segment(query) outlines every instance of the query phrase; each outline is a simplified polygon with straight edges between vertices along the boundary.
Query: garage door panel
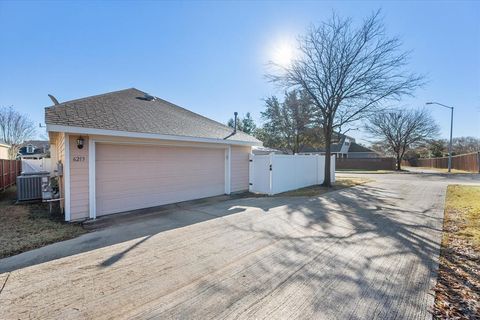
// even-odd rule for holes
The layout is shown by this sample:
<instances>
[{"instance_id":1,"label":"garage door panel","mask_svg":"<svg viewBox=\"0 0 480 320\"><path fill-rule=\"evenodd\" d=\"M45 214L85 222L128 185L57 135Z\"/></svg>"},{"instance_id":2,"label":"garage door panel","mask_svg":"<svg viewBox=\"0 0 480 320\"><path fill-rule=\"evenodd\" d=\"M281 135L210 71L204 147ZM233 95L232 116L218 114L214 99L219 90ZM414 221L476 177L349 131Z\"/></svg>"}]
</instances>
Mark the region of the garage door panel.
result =
<instances>
[{"instance_id":1,"label":"garage door panel","mask_svg":"<svg viewBox=\"0 0 480 320\"><path fill-rule=\"evenodd\" d=\"M224 194L224 150L216 148L172 147L98 144L96 151L96 204L98 216L106 214L137 209Z\"/></svg>"},{"instance_id":2,"label":"garage door panel","mask_svg":"<svg viewBox=\"0 0 480 320\"><path fill-rule=\"evenodd\" d=\"M178 168L172 169L167 167L165 168L145 167L137 169L133 167L123 166L117 163L114 167L107 170L99 167L97 170L101 176L96 180L104 182L113 181L118 181L118 171L121 166L125 170L131 170L131 172L122 172L122 179L128 178L135 179L141 178L146 184L149 181L157 181L161 179L173 184L182 183L191 179L192 176L210 181L217 181L221 182L222 177L218 176L218 169L208 171L204 170L194 170L186 168ZM212 165L211 163L206 165ZM173 181L171 180L177 178Z\"/></svg>"},{"instance_id":3,"label":"garage door panel","mask_svg":"<svg viewBox=\"0 0 480 320\"><path fill-rule=\"evenodd\" d=\"M97 193L102 195L102 199L119 197L128 195L129 196L136 195L138 196L143 194L147 188L149 194L158 194L176 191L177 192L185 191L202 193L202 192L197 185L190 186L188 183L190 179L184 178L180 181L174 184L165 183L161 185L159 180L150 180L142 182L144 188L132 188L132 186L128 184L119 184L118 181L105 181L101 183L97 182ZM217 181L205 179L203 184L215 184L218 186L220 193L224 193L223 181ZM204 189L208 191L208 187Z\"/></svg>"}]
</instances>

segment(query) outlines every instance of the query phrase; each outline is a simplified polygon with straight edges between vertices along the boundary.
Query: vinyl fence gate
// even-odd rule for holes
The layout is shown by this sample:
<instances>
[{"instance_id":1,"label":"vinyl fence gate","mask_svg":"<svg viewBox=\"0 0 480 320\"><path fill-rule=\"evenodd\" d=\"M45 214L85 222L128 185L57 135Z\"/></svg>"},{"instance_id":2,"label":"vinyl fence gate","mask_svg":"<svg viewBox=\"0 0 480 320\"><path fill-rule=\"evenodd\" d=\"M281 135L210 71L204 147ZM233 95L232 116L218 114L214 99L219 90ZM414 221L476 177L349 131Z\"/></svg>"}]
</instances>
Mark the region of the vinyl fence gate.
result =
<instances>
[{"instance_id":1,"label":"vinyl fence gate","mask_svg":"<svg viewBox=\"0 0 480 320\"><path fill-rule=\"evenodd\" d=\"M275 154L263 155L258 155L250 154L249 183L250 181L249 191L252 192L272 195L309 186L321 184L324 180L325 160L325 156L321 155L279 155ZM332 154L330 172L332 184L335 181L335 156Z\"/></svg>"}]
</instances>

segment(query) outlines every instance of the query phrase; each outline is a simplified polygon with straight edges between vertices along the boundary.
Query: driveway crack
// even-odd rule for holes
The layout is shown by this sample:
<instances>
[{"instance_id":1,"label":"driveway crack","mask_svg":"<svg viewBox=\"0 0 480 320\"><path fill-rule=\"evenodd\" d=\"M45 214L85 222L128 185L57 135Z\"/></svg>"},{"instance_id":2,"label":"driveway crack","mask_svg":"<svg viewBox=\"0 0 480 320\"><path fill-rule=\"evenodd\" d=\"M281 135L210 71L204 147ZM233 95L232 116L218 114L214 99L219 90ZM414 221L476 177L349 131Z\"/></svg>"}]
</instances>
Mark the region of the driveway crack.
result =
<instances>
[{"instance_id":1,"label":"driveway crack","mask_svg":"<svg viewBox=\"0 0 480 320\"><path fill-rule=\"evenodd\" d=\"M0 289L0 294L2 293L5 286L9 278L10 274L10 272L9 272L6 277L4 283L3 283L1 288Z\"/></svg>"}]
</instances>

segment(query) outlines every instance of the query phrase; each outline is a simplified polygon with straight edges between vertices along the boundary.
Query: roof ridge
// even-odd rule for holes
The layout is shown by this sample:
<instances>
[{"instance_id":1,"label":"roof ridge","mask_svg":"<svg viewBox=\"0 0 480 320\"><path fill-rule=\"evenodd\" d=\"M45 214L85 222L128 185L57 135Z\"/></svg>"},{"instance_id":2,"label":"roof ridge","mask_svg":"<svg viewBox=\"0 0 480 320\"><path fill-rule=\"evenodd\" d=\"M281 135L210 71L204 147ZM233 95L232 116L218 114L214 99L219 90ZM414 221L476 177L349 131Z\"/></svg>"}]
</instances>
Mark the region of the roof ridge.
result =
<instances>
[{"instance_id":1,"label":"roof ridge","mask_svg":"<svg viewBox=\"0 0 480 320\"><path fill-rule=\"evenodd\" d=\"M185 108L178 105L169 101L163 99L156 96L155 97L156 99L161 101L172 106L179 108L185 111L200 117L205 119L211 122L222 125L223 127L230 128L229 126L215 120L211 119L207 117L197 113ZM238 130L236 131L242 131L240 130L236 129ZM233 129L232 127L231 129Z\"/></svg>"},{"instance_id":2,"label":"roof ridge","mask_svg":"<svg viewBox=\"0 0 480 320\"><path fill-rule=\"evenodd\" d=\"M144 92L140 90L133 87L125 89L123 89L109 92L80 98L75 99L62 102L57 105L52 105L47 107L47 108L61 106L69 103L81 101L89 99L103 96L121 92L132 90L135 90L144 93Z\"/></svg>"}]
</instances>

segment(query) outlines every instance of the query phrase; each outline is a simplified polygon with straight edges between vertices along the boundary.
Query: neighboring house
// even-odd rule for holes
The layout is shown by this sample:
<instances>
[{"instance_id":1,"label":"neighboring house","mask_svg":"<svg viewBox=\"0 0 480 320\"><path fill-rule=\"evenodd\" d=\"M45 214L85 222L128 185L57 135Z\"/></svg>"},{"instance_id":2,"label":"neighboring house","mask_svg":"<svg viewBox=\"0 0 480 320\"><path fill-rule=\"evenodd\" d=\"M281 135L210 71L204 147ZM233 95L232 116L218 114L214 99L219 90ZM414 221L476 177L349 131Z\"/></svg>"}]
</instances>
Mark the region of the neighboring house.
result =
<instances>
[{"instance_id":1,"label":"neighboring house","mask_svg":"<svg viewBox=\"0 0 480 320\"><path fill-rule=\"evenodd\" d=\"M352 143L351 141L347 154L346 158L357 158L361 159L372 158L381 158L382 156L378 153L373 150L356 143L354 140Z\"/></svg>"},{"instance_id":2,"label":"neighboring house","mask_svg":"<svg viewBox=\"0 0 480 320\"><path fill-rule=\"evenodd\" d=\"M5 159L5 160L9 159L9 151L11 146L7 144L1 143L0 144L0 159Z\"/></svg>"},{"instance_id":3,"label":"neighboring house","mask_svg":"<svg viewBox=\"0 0 480 320\"><path fill-rule=\"evenodd\" d=\"M339 142L331 144L331 153L335 155L338 158L355 158L359 159L372 158L378 158L382 157L379 154L372 150L356 143L354 138L344 135L340 135ZM317 148L305 147L301 154L325 154L325 148Z\"/></svg>"},{"instance_id":4,"label":"neighboring house","mask_svg":"<svg viewBox=\"0 0 480 320\"><path fill-rule=\"evenodd\" d=\"M248 190L249 186L249 155L253 146L262 145L258 139L239 131L232 135L232 128L133 88L56 104L45 109L45 120L51 143L52 163L63 163L63 175L60 180L62 203L67 221L95 218L104 215L184 201Z\"/></svg>"},{"instance_id":5,"label":"neighboring house","mask_svg":"<svg viewBox=\"0 0 480 320\"><path fill-rule=\"evenodd\" d=\"M37 140L31 140L23 143L19 150L18 157L22 159L41 159L47 157L49 153L50 146L49 141Z\"/></svg>"},{"instance_id":6,"label":"neighboring house","mask_svg":"<svg viewBox=\"0 0 480 320\"><path fill-rule=\"evenodd\" d=\"M276 149L262 146L255 146L253 147L252 148L252 153L256 155L267 155L272 153L277 154L286 154L286 153Z\"/></svg>"}]
</instances>

